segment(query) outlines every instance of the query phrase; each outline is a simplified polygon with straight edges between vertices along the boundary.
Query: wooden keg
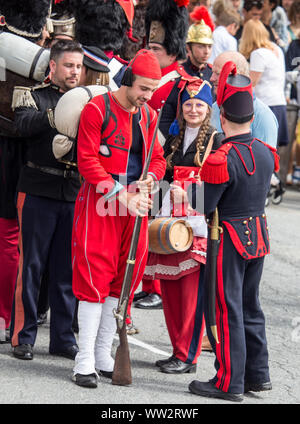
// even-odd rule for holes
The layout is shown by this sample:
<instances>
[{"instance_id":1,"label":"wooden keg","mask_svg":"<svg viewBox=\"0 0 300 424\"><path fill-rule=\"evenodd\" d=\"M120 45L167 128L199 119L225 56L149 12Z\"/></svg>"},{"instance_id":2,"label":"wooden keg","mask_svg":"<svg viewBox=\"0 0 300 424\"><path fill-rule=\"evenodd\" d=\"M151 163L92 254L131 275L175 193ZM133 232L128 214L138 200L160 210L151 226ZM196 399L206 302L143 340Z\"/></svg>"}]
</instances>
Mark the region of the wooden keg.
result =
<instances>
[{"instance_id":1,"label":"wooden keg","mask_svg":"<svg viewBox=\"0 0 300 424\"><path fill-rule=\"evenodd\" d=\"M149 251L151 252L163 254L170 254L187 251L193 243L193 231L189 223L184 220L185 219L165 217L160 217L149 221Z\"/></svg>"}]
</instances>

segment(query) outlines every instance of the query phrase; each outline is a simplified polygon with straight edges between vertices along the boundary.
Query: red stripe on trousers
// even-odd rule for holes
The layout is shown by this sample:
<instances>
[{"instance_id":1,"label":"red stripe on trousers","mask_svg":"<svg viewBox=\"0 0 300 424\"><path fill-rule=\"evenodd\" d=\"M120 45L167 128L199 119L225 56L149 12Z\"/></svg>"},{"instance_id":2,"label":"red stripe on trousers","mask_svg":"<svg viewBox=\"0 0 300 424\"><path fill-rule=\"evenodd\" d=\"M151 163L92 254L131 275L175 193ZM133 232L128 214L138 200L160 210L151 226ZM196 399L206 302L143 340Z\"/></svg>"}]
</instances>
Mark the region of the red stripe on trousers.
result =
<instances>
[{"instance_id":1,"label":"red stripe on trousers","mask_svg":"<svg viewBox=\"0 0 300 424\"><path fill-rule=\"evenodd\" d=\"M20 252L18 273L16 285L15 296L15 308L14 315L15 313L14 326L14 330L11 342L13 347L19 345L18 336L19 332L23 329L25 317L24 316L24 307L22 299L23 283L22 277L23 269L23 251L22 228L22 216L23 208L26 196L26 193L19 193L17 201L17 207L19 223L19 252Z\"/></svg>"},{"instance_id":2,"label":"red stripe on trousers","mask_svg":"<svg viewBox=\"0 0 300 424\"><path fill-rule=\"evenodd\" d=\"M220 343L216 345L216 356L219 363L219 369L217 373L217 378L216 387L227 393L229 387L231 375L230 345L230 340L228 318L228 312L224 293L223 276L223 250L224 236L221 234L219 251L217 261L217 295L218 299L216 299L216 322Z\"/></svg>"}]
</instances>

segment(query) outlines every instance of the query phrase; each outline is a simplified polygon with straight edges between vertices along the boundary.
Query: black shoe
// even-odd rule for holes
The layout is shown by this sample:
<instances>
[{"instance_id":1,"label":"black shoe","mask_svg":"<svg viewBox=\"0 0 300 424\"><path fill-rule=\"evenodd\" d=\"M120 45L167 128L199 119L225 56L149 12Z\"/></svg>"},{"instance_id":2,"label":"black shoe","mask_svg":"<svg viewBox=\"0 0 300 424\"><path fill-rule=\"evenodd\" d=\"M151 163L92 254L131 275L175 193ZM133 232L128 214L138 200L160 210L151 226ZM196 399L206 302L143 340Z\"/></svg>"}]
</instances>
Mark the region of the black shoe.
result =
<instances>
[{"instance_id":1,"label":"black shoe","mask_svg":"<svg viewBox=\"0 0 300 424\"><path fill-rule=\"evenodd\" d=\"M261 383L249 383L245 382L244 394L250 391L256 392L272 390L272 385L270 381L269 382Z\"/></svg>"},{"instance_id":2,"label":"black shoe","mask_svg":"<svg viewBox=\"0 0 300 424\"><path fill-rule=\"evenodd\" d=\"M133 302L135 302L144 298L147 296L148 296L149 293L145 292L146 291L141 291L139 292L134 295Z\"/></svg>"},{"instance_id":3,"label":"black shoe","mask_svg":"<svg viewBox=\"0 0 300 424\"><path fill-rule=\"evenodd\" d=\"M49 352L51 355L60 356L73 360L75 360L75 358L79 350L77 345L72 345L62 351L57 352L51 351Z\"/></svg>"},{"instance_id":4,"label":"black shoe","mask_svg":"<svg viewBox=\"0 0 300 424\"><path fill-rule=\"evenodd\" d=\"M210 382L201 382L197 380L193 380L190 384L188 388L191 393L201 396L206 397L223 399L228 401L239 402L243 401L243 394L237 394L226 392L223 391L217 388Z\"/></svg>"},{"instance_id":5,"label":"black shoe","mask_svg":"<svg viewBox=\"0 0 300 424\"><path fill-rule=\"evenodd\" d=\"M160 367L160 371L166 373L173 374L194 373L196 372L197 365L184 362L179 359L175 357L173 359Z\"/></svg>"},{"instance_id":6,"label":"black shoe","mask_svg":"<svg viewBox=\"0 0 300 424\"><path fill-rule=\"evenodd\" d=\"M160 367L172 361L175 357L174 355L170 356L169 358L161 360L159 360L155 362L155 366Z\"/></svg>"},{"instance_id":7,"label":"black shoe","mask_svg":"<svg viewBox=\"0 0 300 424\"><path fill-rule=\"evenodd\" d=\"M46 313L42 313L38 314L37 319L37 325L39 326L45 324L47 321L47 311Z\"/></svg>"},{"instance_id":8,"label":"black shoe","mask_svg":"<svg viewBox=\"0 0 300 424\"><path fill-rule=\"evenodd\" d=\"M13 354L16 358L26 360L32 360L33 358L33 350L32 345L28 344L20 344L22 345L15 346L13 350Z\"/></svg>"},{"instance_id":9,"label":"black shoe","mask_svg":"<svg viewBox=\"0 0 300 424\"><path fill-rule=\"evenodd\" d=\"M108 372L110 371L98 370L96 370L99 376L102 376L106 378L112 379L113 371Z\"/></svg>"},{"instance_id":10,"label":"black shoe","mask_svg":"<svg viewBox=\"0 0 300 424\"><path fill-rule=\"evenodd\" d=\"M80 374L78 373L74 375L73 374L72 379L75 383L76 384L83 387L92 388L97 388L98 384L98 376L94 373L86 375Z\"/></svg>"},{"instance_id":11,"label":"black shoe","mask_svg":"<svg viewBox=\"0 0 300 424\"><path fill-rule=\"evenodd\" d=\"M136 302L135 302L134 306L137 308L146 309L162 309L162 301L161 296L155 293L150 293L144 298Z\"/></svg>"}]
</instances>

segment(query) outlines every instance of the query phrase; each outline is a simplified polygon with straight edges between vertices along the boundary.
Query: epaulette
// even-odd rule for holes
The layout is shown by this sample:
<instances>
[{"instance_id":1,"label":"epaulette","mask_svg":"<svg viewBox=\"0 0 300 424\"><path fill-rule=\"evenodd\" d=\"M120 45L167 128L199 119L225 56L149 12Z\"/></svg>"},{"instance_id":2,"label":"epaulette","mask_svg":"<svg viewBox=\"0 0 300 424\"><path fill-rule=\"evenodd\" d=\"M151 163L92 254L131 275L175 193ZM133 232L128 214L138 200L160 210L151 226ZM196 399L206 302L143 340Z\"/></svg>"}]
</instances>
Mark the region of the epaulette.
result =
<instances>
[{"instance_id":1,"label":"epaulette","mask_svg":"<svg viewBox=\"0 0 300 424\"><path fill-rule=\"evenodd\" d=\"M182 65L180 65L176 70L180 75L183 79L189 80L191 79L191 75L187 73Z\"/></svg>"},{"instance_id":2,"label":"epaulette","mask_svg":"<svg viewBox=\"0 0 300 424\"><path fill-rule=\"evenodd\" d=\"M227 157L229 152L232 147L232 143L226 143L220 147L215 153L211 153L207 158L202 167L200 175L202 181L213 184L221 184L227 182L229 179L229 175L227 167Z\"/></svg>"},{"instance_id":3,"label":"epaulette","mask_svg":"<svg viewBox=\"0 0 300 424\"><path fill-rule=\"evenodd\" d=\"M280 167L280 162L279 164L280 157L277 153L277 149L274 147L268 144L257 138L255 139L257 140L266 146L272 153L274 157L274 171L277 172L279 171Z\"/></svg>"},{"instance_id":4,"label":"epaulette","mask_svg":"<svg viewBox=\"0 0 300 424\"><path fill-rule=\"evenodd\" d=\"M11 107L14 112L15 108L22 107L33 107L37 109L38 109L36 104L32 96L31 92L33 87L15 86L14 88Z\"/></svg>"}]
</instances>

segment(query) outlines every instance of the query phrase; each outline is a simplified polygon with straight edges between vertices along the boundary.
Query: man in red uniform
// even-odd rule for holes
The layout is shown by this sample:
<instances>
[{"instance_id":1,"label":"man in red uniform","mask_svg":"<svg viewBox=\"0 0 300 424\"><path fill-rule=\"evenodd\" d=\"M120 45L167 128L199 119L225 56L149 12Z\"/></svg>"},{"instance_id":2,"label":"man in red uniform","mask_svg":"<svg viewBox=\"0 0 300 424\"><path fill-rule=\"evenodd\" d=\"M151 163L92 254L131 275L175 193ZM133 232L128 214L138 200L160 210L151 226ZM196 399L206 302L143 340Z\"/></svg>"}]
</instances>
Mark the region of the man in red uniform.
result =
<instances>
[{"instance_id":1,"label":"man in red uniform","mask_svg":"<svg viewBox=\"0 0 300 424\"><path fill-rule=\"evenodd\" d=\"M187 78L190 78L179 63L186 58L186 47L185 43L188 27L188 12L186 6L179 6L177 0L166 0L163 2L159 0L150 0L147 7L145 19L146 29L146 37L149 49L154 53L160 65L162 76L161 80L157 89L148 104L155 110L160 109L162 101L166 101L171 92L173 93L171 102L163 112L159 129L159 141L163 146L170 124L175 120L178 97L178 91L177 86L183 75ZM142 291L136 294L135 299L135 307L145 309L162 309L162 304L160 282L159 280L143 280Z\"/></svg>"},{"instance_id":2,"label":"man in red uniform","mask_svg":"<svg viewBox=\"0 0 300 424\"><path fill-rule=\"evenodd\" d=\"M148 253L148 227L147 216L153 202L144 193L149 191L154 182L164 177L165 169L165 162L162 148L156 139L146 180L136 182L141 177L156 125L156 113L146 105L158 85L161 75L160 66L154 54L148 50L140 50L130 63L124 75L121 86L117 91L93 98L84 108L81 117L78 135L78 169L85 180L77 197L73 231L73 292L79 300L78 318L79 326L79 352L76 356L73 379L76 384L87 387L97 387L97 371L108 378L112 376L114 361L111 356L111 347L117 325L112 310L117 307L122 285L136 215L143 216L134 272L132 281L131 298L143 275ZM132 192L133 183L140 188ZM110 110L108 121L104 118Z\"/></svg>"}]
</instances>

